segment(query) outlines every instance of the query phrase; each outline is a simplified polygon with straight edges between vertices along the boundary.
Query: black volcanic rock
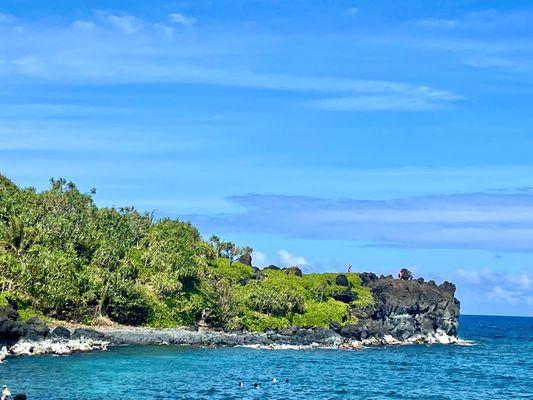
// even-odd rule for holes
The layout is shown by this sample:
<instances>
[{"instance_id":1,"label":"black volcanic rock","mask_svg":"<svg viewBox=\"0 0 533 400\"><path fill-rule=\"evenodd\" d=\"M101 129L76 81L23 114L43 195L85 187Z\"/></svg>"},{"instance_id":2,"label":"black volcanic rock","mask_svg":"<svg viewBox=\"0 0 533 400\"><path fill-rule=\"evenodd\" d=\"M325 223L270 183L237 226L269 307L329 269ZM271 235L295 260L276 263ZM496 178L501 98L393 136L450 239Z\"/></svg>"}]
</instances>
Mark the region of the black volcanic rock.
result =
<instances>
[{"instance_id":1,"label":"black volcanic rock","mask_svg":"<svg viewBox=\"0 0 533 400\"><path fill-rule=\"evenodd\" d=\"M61 326L57 326L51 333L51 337L56 338L63 338L67 339L70 338L71 334L70 330L66 328Z\"/></svg>"},{"instance_id":2,"label":"black volcanic rock","mask_svg":"<svg viewBox=\"0 0 533 400\"><path fill-rule=\"evenodd\" d=\"M37 317L32 317L27 320L27 322L21 326L21 336L29 340L39 340L44 338L49 334L49 329L47 325L41 320Z\"/></svg>"},{"instance_id":3,"label":"black volcanic rock","mask_svg":"<svg viewBox=\"0 0 533 400\"><path fill-rule=\"evenodd\" d=\"M0 345L9 344L15 342L20 338L21 334L21 325L18 321L19 314L11 305L8 305L0 307Z\"/></svg>"},{"instance_id":4,"label":"black volcanic rock","mask_svg":"<svg viewBox=\"0 0 533 400\"><path fill-rule=\"evenodd\" d=\"M93 329L87 328L78 328L80 329L75 329L71 336L72 339L87 338L87 339L100 340L104 338L105 336L104 334Z\"/></svg>"},{"instance_id":5,"label":"black volcanic rock","mask_svg":"<svg viewBox=\"0 0 533 400\"><path fill-rule=\"evenodd\" d=\"M340 293L332 296L334 299L345 303L350 303L353 301L357 300L358 296L357 293L352 292L349 288Z\"/></svg>"},{"instance_id":6,"label":"black volcanic rock","mask_svg":"<svg viewBox=\"0 0 533 400\"><path fill-rule=\"evenodd\" d=\"M352 310L357 318L357 323L351 326L344 327L341 331L342 336L364 339L365 335L378 337L387 334L399 340L405 340L415 335L434 335L438 330L450 336L456 336L457 334L460 305L458 300L454 298L455 286L449 282L445 282L438 287L433 281L426 283L420 280L402 280L385 277L376 279L365 274L361 274L362 281L371 289L374 299L374 305L361 310Z\"/></svg>"},{"instance_id":7,"label":"black volcanic rock","mask_svg":"<svg viewBox=\"0 0 533 400\"><path fill-rule=\"evenodd\" d=\"M252 256L249 254L244 254L239 257L238 262L239 262L243 264L250 266L252 266Z\"/></svg>"},{"instance_id":8,"label":"black volcanic rock","mask_svg":"<svg viewBox=\"0 0 533 400\"><path fill-rule=\"evenodd\" d=\"M349 282L347 277L343 274L338 274L335 280L336 285L342 286L349 287Z\"/></svg>"}]
</instances>

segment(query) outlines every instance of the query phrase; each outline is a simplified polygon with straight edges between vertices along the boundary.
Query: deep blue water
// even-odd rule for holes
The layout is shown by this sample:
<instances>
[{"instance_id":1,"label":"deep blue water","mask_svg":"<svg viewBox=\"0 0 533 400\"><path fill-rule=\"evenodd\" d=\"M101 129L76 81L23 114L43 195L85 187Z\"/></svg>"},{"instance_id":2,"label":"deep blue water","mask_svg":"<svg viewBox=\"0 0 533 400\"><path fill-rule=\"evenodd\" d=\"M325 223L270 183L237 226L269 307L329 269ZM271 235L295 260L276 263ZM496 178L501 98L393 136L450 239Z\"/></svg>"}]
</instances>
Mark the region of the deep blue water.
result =
<instances>
[{"instance_id":1,"label":"deep blue water","mask_svg":"<svg viewBox=\"0 0 533 400\"><path fill-rule=\"evenodd\" d=\"M259 350L240 348L205 349L147 346L116 347L110 351L59 357L51 356L13 358L0 365L0 381L8 383L13 393L25 392L29 399L310 399L515 399L533 399L533 318L462 316L460 326L460 337L475 341L475 346L415 346L370 348L357 351L325 350ZM272 376L278 378L281 382L271 383ZM254 382L261 384L259 390L252 387ZM243 388L237 387L240 380L247 385ZM282 382L287 377L290 383Z\"/></svg>"}]
</instances>

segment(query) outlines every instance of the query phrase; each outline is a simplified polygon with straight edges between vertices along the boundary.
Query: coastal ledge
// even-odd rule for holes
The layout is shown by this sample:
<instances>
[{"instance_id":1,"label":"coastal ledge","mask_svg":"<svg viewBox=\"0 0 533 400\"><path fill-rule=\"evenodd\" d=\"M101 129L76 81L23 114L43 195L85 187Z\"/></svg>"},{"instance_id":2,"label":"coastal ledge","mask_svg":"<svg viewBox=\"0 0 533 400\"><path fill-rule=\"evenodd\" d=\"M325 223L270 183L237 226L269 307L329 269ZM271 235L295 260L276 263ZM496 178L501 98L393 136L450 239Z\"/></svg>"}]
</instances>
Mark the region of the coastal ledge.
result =
<instances>
[{"instance_id":1,"label":"coastal ledge","mask_svg":"<svg viewBox=\"0 0 533 400\"><path fill-rule=\"evenodd\" d=\"M460 303L454 296L455 286L447 281L437 287L434 281L393 279L391 275L378 277L372 273L360 273L363 285L370 287L375 303L362 309L352 309L357 323L344 325L333 325L328 328L308 328L292 327L278 331L256 332L227 332L197 327L160 329L123 326L116 328L83 327L71 330L64 327L56 327L52 330L37 318L31 318L25 323L19 321L17 311L11 306L0 307L0 349L0 361L7 356L41 354L68 354L79 351L104 350L108 345L137 344L177 345L184 346L239 346L273 348L325 347L340 348L357 348L373 345L430 344L449 344L458 343L458 322Z\"/></svg>"}]
</instances>

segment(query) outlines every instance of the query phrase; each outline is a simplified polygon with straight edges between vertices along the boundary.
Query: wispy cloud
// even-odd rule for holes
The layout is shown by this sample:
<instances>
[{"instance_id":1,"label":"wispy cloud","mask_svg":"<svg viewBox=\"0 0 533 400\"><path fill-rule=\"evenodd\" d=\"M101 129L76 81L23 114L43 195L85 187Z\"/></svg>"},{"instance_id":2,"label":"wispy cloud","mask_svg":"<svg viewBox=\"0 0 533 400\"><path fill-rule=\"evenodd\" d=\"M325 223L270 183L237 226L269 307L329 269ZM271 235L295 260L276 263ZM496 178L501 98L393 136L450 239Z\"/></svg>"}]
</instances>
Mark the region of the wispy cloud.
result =
<instances>
[{"instance_id":1,"label":"wispy cloud","mask_svg":"<svg viewBox=\"0 0 533 400\"><path fill-rule=\"evenodd\" d=\"M117 15L101 10L97 10L96 14L124 33L128 34L132 34L137 32L142 29L144 25L144 21L134 16L126 14L121 15Z\"/></svg>"},{"instance_id":2,"label":"wispy cloud","mask_svg":"<svg viewBox=\"0 0 533 400\"><path fill-rule=\"evenodd\" d=\"M530 72L533 67L530 61L533 51L533 43L529 39L533 33L533 12L520 10L506 12L491 9L468 13L454 18L430 18L411 21L407 25L416 30L410 34L415 36L413 41L416 46L432 49L445 51L458 54L460 62L471 67L495 69L512 73L521 73Z\"/></svg>"},{"instance_id":3,"label":"wispy cloud","mask_svg":"<svg viewBox=\"0 0 533 400\"><path fill-rule=\"evenodd\" d=\"M80 29L84 29L91 30L95 28L95 23L90 21L78 20L73 22L73 27Z\"/></svg>"},{"instance_id":4,"label":"wispy cloud","mask_svg":"<svg viewBox=\"0 0 533 400\"><path fill-rule=\"evenodd\" d=\"M307 102L309 105L318 109L337 111L428 111L440 109L446 105L449 101L461 99L463 97L450 94L443 98L435 98L434 96L420 95L414 93L411 95L404 94L364 96L321 99Z\"/></svg>"},{"instance_id":5,"label":"wispy cloud","mask_svg":"<svg viewBox=\"0 0 533 400\"><path fill-rule=\"evenodd\" d=\"M174 30L160 21L148 21L129 14L120 14L99 10L95 14L96 20L77 20L66 27L48 27L45 39L41 32L30 30L24 36L24 40L9 36L9 32L4 32L4 40L0 44L0 51L5 61L0 68L0 76L9 77L11 82L68 82L72 84L179 83L293 92L308 95L307 100L298 102L310 107L328 110L361 111L393 110L398 111L420 111L437 109L461 99L460 95L447 90L402 81L369 79L284 73L278 69L274 74L267 68L256 68L235 56L235 44L228 45L226 41L213 44L212 38L203 40L201 35L184 32L174 35ZM194 18L175 13L170 17L174 23L191 26L194 22ZM239 38L232 41L249 43L253 38ZM227 64L224 60L228 57L238 61ZM19 63L19 59L32 62Z\"/></svg>"},{"instance_id":6,"label":"wispy cloud","mask_svg":"<svg viewBox=\"0 0 533 400\"><path fill-rule=\"evenodd\" d=\"M16 18L12 15L10 14L0 13L0 24L4 24L9 23L16 21Z\"/></svg>"},{"instance_id":7,"label":"wispy cloud","mask_svg":"<svg viewBox=\"0 0 533 400\"><path fill-rule=\"evenodd\" d=\"M463 287L473 289L488 300L500 303L505 303L515 305L522 304L533 305L533 277L528 273L508 273L496 271L486 268L479 270L468 270L460 268L456 272L457 280Z\"/></svg>"},{"instance_id":8,"label":"wispy cloud","mask_svg":"<svg viewBox=\"0 0 533 400\"><path fill-rule=\"evenodd\" d=\"M364 200L348 199L334 200L301 196L249 195L232 197L228 200L245 209L243 213L237 214L206 216L192 215L187 217L202 226L226 232L247 232L279 234L301 238L338 239L361 241L371 246L387 247L438 248L465 248L498 251L533 251L533 194L506 194L474 193L451 195L415 197L393 200Z\"/></svg>"},{"instance_id":9,"label":"wispy cloud","mask_svg":"<svg viewBox=\"0 0 533 400\"><path fill-rule=\"evenodd\" d=\"M193 17L188 17L182 14L178 13L170 13L169 16L170 21L174 23L189 27L194 25L197 21L197 19Z\"/></svg>"}]
</instances>

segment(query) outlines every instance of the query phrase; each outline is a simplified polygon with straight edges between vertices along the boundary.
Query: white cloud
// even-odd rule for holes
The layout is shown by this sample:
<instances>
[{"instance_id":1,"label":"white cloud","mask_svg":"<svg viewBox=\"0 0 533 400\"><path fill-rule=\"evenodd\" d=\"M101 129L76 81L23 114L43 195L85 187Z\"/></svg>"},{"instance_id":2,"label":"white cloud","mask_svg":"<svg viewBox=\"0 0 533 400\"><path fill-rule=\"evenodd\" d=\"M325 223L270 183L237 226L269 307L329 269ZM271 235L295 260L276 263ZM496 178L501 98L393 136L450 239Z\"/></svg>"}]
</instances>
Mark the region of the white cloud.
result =
<instances>
[{"instance_id":1,"label":"white cloud","mask_svg":"<svg viewBox=\"0 0 533 400\"><path fill-rule=\"evenodd\" d=\"M23 26L19 25L14 28L16 33L20 33L19 34L25 33L25 28Z\"/></svg>"},{"instance_id":2,"label":"white cloud","mask_svg":"<svg viewBox=\"0 0 533 400\"><path fill-rule=\"evenodd\" d=\"M173 13L169 14L169 19L174 23L189 27L194 25L197 21L197 19L193 17L186 17L185 15L178 13Z\"/></svg>"},{"instance_id":3,"label":"white cloud","mask_svg":"<svg viewBox=\"0 0 533 400\"><path fill-rule=\"evenodd\" d=\"M308 265L308 261L305 258L301 256L297 256L291 253L284 249L280 249L278 252L279 257L280 261L283 266L304 265Z\"/></svg>"},{"instance_id":4,"label":"white cloud","mask_svg":"<svg viewBox=\"0 0 533 400\"><path fill-rule=\"evenodd\" d=\"M73 27L80 29L82 29L91 30L95 28L95 24L92 22L90 21L78 20L72 23Z\"/></svg>"},{"instance_id":5,"label":"white cloud","mask_svg":"<svg viewBox=\"0 0 533 400\"><path fill-rule=\"evenodd\" d=\"M358 14L359 12L358 8L354 7L353 7L349 9L348 12L350 15L354 15L354 16Z\"/></svg>"},{"instance_id":6,"label":"white cloud","mask_svg":"<svg viewBox=\"0 0 533 400\"><path fill-rule=\"evenodd\" d=\"M487 268L480 270L471 270L459 269L456 271L458 284L473 288L483 296L495 302L502 303L518 304L520 303L527 304L533 296L533 278L527 273L516 274L503 272L494 271Z\"/></svg>"},{"instance_id":7,"label":"white cloud","mask_svg":"<svg viewBox=\"0 0 533 400\"><path fill-rule=\"evenodd\" d=\"M252 256L253 264L257 266L262 267L266 265L266 255L260 251L254 250L254 253L253 251Z\"/></svg>"},{"instance_id":8,"label":"white cloud","mask_svg":"<svg viewBox=\"0 0 533 400\"><path fill-rule=\"evenodd\" d=\"M512 304L516 304L520 302L519 293L509 290L505 289L498 285L491 290L491 291L486 294L489 299L495 300L499 302L504 302Z\"/></svg>"},{"instance_id":9,"label":"white cloud","mask_svg":"<svg viewBox=\"0 0 533 400\"><path fill-rule=\"evenodd\" d=\"M121 15L117 15L111 14L105 11L98 10L95 11L96 15L110 23L110 24L124 33L128 34L132 34L137 32L144 27L144 21L134 16L126 14Z\"/></svg>"}]
</instances>

